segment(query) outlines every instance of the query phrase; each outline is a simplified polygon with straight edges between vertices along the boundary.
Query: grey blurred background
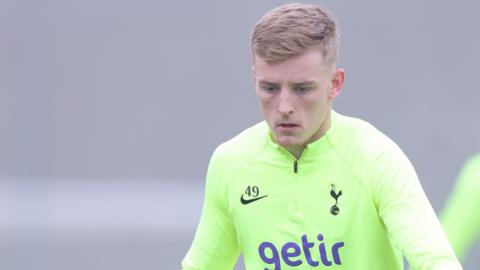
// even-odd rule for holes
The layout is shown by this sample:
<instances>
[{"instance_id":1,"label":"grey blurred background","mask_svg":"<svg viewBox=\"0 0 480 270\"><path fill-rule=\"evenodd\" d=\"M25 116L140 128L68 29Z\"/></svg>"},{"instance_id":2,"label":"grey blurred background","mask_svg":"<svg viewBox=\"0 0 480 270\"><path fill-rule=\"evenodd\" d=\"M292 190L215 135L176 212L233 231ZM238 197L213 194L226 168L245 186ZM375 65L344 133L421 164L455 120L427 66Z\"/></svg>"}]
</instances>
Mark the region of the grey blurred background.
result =
<instances>
[{"instance_id":1,"label":"grey blurred background","mask_svg":"<svg viewBox=\"0 0 480 270\"><path fill-rule=\"evenodd\" d=\"M249 37L252 26L266 11L287 1L147 1L100 0L66 1L1 0L0 5L0 269L10 270L45 269L179 269L181 260L190 245L200 213L205 172L210 155L217 145L261 119L253 88ZM342 31L341 66L347 70L346 84L334 107L339 112L368 120L396 141L411 159L436 211L440 212L463 162L480 149L480 90L480 63L479 3L475 1L364 1L308 1L326 6L336 15ZM476 244L465 264L465 269L473 269L480 264L480 245Z\"/></svg>"}]
</instances>

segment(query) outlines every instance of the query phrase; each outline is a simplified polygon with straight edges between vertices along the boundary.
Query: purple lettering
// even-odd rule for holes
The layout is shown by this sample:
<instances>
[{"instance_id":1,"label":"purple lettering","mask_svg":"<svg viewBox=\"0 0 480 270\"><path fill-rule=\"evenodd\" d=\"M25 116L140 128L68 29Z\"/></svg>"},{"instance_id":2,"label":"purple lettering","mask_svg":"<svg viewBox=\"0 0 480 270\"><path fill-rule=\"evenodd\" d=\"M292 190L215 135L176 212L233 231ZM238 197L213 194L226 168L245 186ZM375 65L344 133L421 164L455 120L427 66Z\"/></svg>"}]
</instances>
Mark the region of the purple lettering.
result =
<instances>
[{"instance_id":1,"label":"purple lettering","mask_svg":"<svg viewBox=\"0 0 480 270\"><path fill-rule=\"evenodd\" d=\"M328 260L327 255L326 249L325 248L325 244L322 242L323 240L324 239L322 234L318 234L317 239L321 242L319 246L320 257L322 262L325 266L331 266L332 264L332 262Z\"/></svg>"},{"instance_id":2,"label":"purple lettering","mask_svg":"<svg viewBox=\"0 0 480 270\"><path fill-rule=\"evenodd\" d=\"M310 249L310 248L314 247L314 243L312 242L308 242L306 234L301 237L302 241L303 251L304 251L307 263L311 266L318 266L319 264L319 262L313 260L311 256Z\"/></svg>"},{"instance_id":3,"label":"purple lettering","mask_svg":"<svg viewBox=\"0 0 480 270\"><path fill-rule=\"evenodd\" d=\"M320 261L323 266L332 266L334 262L337 265L342 265L341 258L339 252L340 249L345 246L345 242L336 242L331 247L331 255L333 259L329 258L330 256L327 252L326 242L324 244L324 237L321 233L317 235L318 242L318 250L320 259L319 261L317 254L312 254L313 247L315 247L315 242L309 242L307 235L304 233L301 237L301 245L294 242L288 242L278 249L272 242L263 242L259 245L258 250L261 259L266 264L263 270L282 270L282 259L288 268L288 266L295 267L303 264L303 260L301 255L303 250L305 260L308 265L312 267L317 267L320 265Z\"/></svg>"},{"instance_id":4,"label":"purple lettering","mask_svg":"<svg viewBox=\"0 0 480 270\"><path fill-rule=\"evenodd\" d=\"M286 264L290 266L297 266L303 263L302 262L300 259L293 261L289 259L291 258L297 257L301 254L301 250L300 248L296 243L292 242L287 242L282 248L282 257ZM289 252L289 249L293 249L293 252Z\"/></svg>"},{"instance_id":5,"label":"purple lettering","mask_svg":"<svg viewBox=\"0 0 480 270\"><path fill-rule=\"evenodd\" d=\"M337 242L339 243L335 243L332 247L332 252L334 260L334 261L337 265L341 265L341 262L338 250L342 247L344 246L344 242Z\"/></svg>"},{"instance_id":6,"label":"purple lettering","mask_svg":"<svg viewBox=\"0 0 480 270\"><path fill-rule=\"evenodd\" d=\"M265 263L274 265L274 270L280 270L280 260L278 252L274 244L273 244L269 242L264 242L260 244L259 249L259 253L261 258ZM269 249L271 252L271 256L267 256L265 252L266 249ZM268 268L264 268L264 270L271 270Z\"/></svg>"}]
</instances>

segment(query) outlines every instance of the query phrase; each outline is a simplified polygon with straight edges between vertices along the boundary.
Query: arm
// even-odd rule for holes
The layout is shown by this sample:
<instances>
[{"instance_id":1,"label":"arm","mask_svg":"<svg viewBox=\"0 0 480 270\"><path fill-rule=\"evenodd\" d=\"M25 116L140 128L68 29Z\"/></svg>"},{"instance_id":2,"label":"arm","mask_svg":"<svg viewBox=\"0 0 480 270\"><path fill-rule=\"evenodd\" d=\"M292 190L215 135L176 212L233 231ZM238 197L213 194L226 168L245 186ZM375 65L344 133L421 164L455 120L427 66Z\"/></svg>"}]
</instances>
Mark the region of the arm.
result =
<instances>
[{"instance_id":1,"label":"arm","mask_svg":"<svg viewBox=\"0 0 480 270\"><path fill-rule=\"evenodd\" d=\"M480 217L478 209L480 206L480 154L468 161L462 169L453 192L450 197L442 214L441 219L446 233L458 257L463 260L468 250L480 233Z\"/></svg>"},{"instance_id":2,"label":"arm","mask_svg":"<svg viewBox=\"0 0 480 270\"><path fill-rule=\"evenodd\" d=\"M397 147L392 147L377 158L373 173L374 185L373 192L379 215L388 230L389 236L393 243L404 255L413 269L421 270L446 269L462 269L451 248L433 209L430 204L423 190L412 165L402 151Z\"/></svg>"},{"instance_id":3,"label":"arm","mask_svg":"<svg viewBox=\"0 0 480 270\"><path fill-rule=\"evenodd\" d=\"M222 161L216 151L211 159L208 170L206 184L204 201L201 218L192 244L186 256L182 262L182 270L218 270L233 269L235 263L240 253L236 237L236 230L227 209L227 201L226 197L225 186L222 186L223 180L222 169Z\"/></svg>"}]
</instances>

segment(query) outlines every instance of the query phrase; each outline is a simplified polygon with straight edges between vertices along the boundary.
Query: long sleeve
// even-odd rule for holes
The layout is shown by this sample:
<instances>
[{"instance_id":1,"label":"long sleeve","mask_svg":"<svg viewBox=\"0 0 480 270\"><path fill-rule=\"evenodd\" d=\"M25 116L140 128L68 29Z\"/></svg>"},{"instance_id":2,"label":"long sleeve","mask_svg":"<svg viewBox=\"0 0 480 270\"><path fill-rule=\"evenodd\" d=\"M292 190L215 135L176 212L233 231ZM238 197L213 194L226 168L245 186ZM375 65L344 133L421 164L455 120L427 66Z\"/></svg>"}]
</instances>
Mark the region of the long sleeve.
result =
<instances>
[{"instance_id":1,"label":"long sleeve","mask_svg":"<svg viewBox=\"0 0 480 270\"><path fill-rule=\"evenodd\" d=\"M182 269L187 270L222 270L233 269L235 263L240 253L236 236L236 231L234 225L228 212L225 186L221 186L224 181L222 171L224 169L222 160L216 151L213 155L208 168L205 192L204 201L201 217L193 242L186 256L182 262Z\"/></svg>"},{"instance_id":2,"label":"long sleeve","mask_svg":"<svg viewBox=\"0 0 480 270\"><path fill-rule=\"evenodd\" d=\"M383 153L377 160L373 175L375 183L374 196L380 217L384 223L394 244L404 255L412 268L417 270L450 269L462 269L446 237L435 213L422 188L415 171L409 160L399 148L392 148Z\"/></svg>"},{"instance_id":3,"label":"long sleeve","mask_svg":"<svg viewBox=\"0 0 480 270\"><path fill-rule=\"evenodd\" d=\"M446 233L459 259L463 260L474 241L480 234L480 213L478 209L480 205L480 155L469 160L462 169L454 189L442 213L441 219Z\"/></svg>"}]
</instances>

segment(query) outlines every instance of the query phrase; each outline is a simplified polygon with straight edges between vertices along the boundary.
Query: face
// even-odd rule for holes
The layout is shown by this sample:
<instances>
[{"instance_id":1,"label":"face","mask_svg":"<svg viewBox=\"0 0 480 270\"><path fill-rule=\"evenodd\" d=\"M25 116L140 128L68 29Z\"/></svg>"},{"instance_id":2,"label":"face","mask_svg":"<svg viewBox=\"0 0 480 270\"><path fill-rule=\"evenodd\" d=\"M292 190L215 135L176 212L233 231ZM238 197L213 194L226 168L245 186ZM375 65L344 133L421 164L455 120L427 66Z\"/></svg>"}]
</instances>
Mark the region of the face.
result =
<instances>
[{"instance_id":1,"label":"face","mask_svg":"<svg viewBox=\"0 0 480 270\"><path fill-rule=\"evenodd\" d=\"M264 117L273 135L275 142L284 147L293 154L303 151L306 145L320 138L328 129L330 125L330 112L333 100L339 95L344 79L344 71L330 66L324 63L322 53L318 50L310 50L305 53L277 63L268 63L256 56L253 69L256 91Z\"/></svg>"}]
</instances>

